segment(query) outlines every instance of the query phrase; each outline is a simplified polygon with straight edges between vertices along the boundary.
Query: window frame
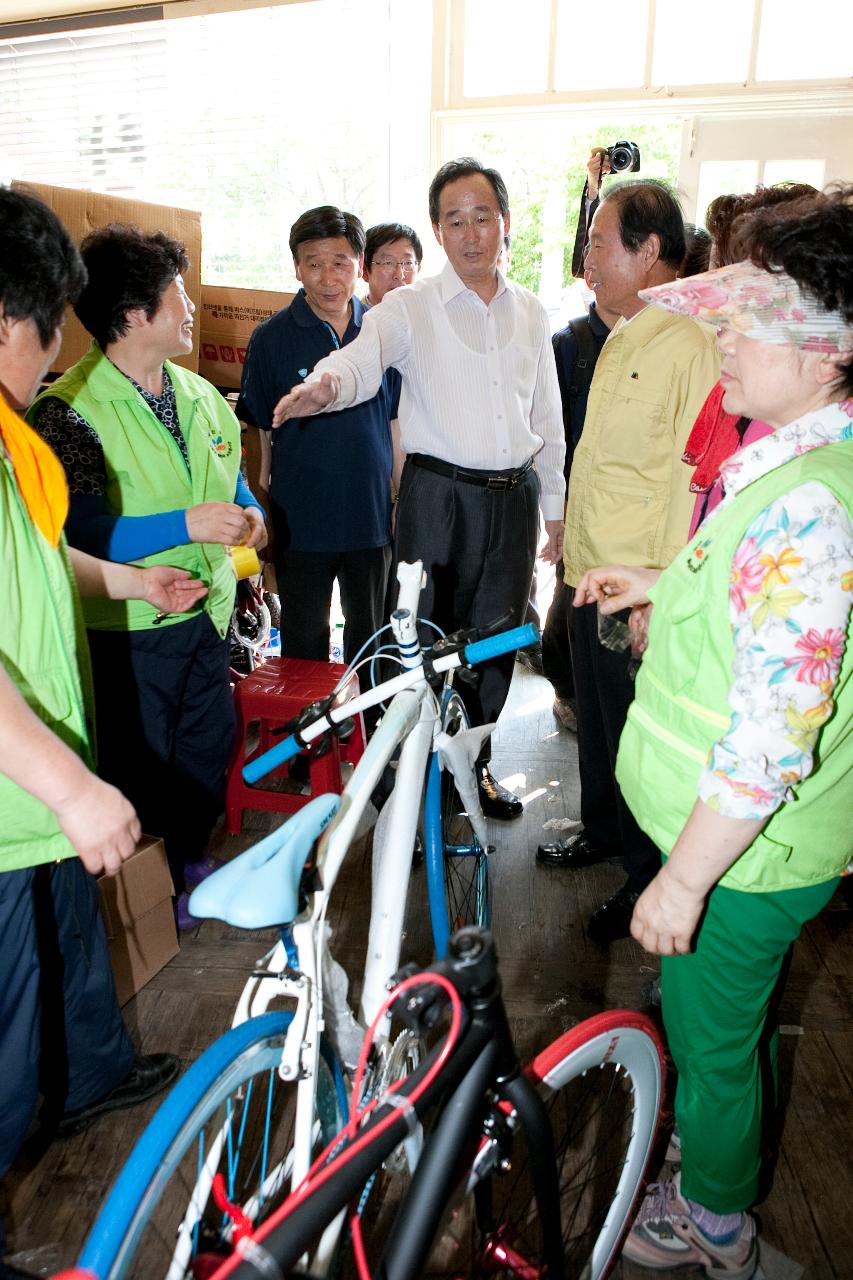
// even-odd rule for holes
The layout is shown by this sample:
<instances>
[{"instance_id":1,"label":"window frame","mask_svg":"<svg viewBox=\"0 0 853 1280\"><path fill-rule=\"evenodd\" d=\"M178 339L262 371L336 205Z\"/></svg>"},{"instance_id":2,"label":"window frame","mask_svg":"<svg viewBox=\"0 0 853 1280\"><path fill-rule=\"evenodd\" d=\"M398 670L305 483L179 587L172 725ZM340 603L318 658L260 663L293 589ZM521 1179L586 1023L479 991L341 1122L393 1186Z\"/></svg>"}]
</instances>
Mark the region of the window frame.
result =
<instances>
[{"instance_id":1,"label":"window frame","mask_svg":"<svg viewBox=\"0 0 853 1280\"><path fill-rule=\"evenodd\" d=\"M804 99L803 105L807 110L818 109L825 98L832 104L825 108L832 111L837 104L853 104L853 77L795 80L759 81L755 79L763 0L753 0L753 18L747 80L673 87L652 81L656 0L646 0L648 7L644 83L642 87L568 91L555 88L557 24L560 0L551 0L547 88L540 94L512 94L473 98L464 95L465 0L434 0L434 34L433 63L435 112L504 110L510 108L582 107L587 104L615 104L622 109L660 104L663 109L685 108L692 103L696 112L725 107L726 102L749 103L765 108L782 101L790 112L793 98Z\"/></svg>"}]
</instances>

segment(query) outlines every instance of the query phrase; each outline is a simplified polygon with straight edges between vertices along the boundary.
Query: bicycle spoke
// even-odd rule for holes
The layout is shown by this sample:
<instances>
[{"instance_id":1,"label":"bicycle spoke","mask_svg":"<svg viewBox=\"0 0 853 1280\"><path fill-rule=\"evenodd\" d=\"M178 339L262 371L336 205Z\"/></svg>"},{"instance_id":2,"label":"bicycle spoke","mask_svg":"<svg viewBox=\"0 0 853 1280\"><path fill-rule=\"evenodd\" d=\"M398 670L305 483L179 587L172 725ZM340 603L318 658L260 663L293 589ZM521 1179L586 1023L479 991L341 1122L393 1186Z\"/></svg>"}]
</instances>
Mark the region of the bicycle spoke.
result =
<instances>
[{"instance_id":1,"label":"bicycle spoke","mask_svg":"<svg viewBox=\"0 0 853 1280\"><path fill-rule=\"evenodd\" d=\"M548 1089L543 1085L554 1137L566 1275L599 1280L612 1259L632 1207L656 1124L660 1090L660 1064L653 1036L645 1027L619 1027L616 1014L600 1016L566 1034L551 1050L567 1043L565 1067L548 1050L544 1056L547 1076L561 1082ZM538 1276L541 1226L532 1183L529 1151L520 1130L512 1139L511 1173L491 1177L491 1210L481 1221L482 1236L474 1255L474 1274L529 1279Z\"/></svg>"},{"instance_id":2,"label":"bicycle spoke","mask_svg":"<svg viewBox=\"0 0 853 1280\"><path fill-rule=\"evenodd\" d=\"M212 1194L213 1174L222 1173L227 1199L257 1224L266 1219L290 1188L297 1090L282 1083L276 1074L290 1015L266 1014L226 1034L205 1053L163 1105L165 1119L158 1113L141 1139L94 1228L87 1246L99 1260L98 1274L113 1280L126 1277L142 1280L188 1280L198 1274L195 1262L203 1256L224 1257L230 1252L232 1233L231 1216L217 1205ZM324 1057L320 1058L317 1081L318 1112L327 1111L325 1096L334 1097L334 1083ZM314 1146L324 1145L332 1135L315 1119Z\"/></svg>"}]
</instances>

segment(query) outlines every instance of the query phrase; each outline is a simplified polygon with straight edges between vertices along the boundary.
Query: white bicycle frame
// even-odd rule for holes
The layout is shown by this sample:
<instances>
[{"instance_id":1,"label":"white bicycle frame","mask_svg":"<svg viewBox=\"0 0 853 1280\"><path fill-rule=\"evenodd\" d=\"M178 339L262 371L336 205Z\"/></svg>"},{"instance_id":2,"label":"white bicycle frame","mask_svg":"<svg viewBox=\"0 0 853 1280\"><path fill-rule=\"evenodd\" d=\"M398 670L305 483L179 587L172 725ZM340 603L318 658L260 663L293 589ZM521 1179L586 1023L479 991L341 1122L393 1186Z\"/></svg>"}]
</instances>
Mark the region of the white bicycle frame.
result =
<instances>
[{"instance_id":1,"label":"white bicycle frame","mask_svg":"<svg viewBox=\"0 0 853 1280\"><path fill-rule=\"evenodd\" d=\"M287 1032L278 1073L283 1082L296 1084L297 1094L292 1159L269 1174L263 1194L268 1195L288 1176L293 1187L308 1173L316 1141L315 1092L324 1019L324 958L328 952L327 907L339 872L372 795L394 753L400 748L394 788L386 805L388 829L383 855L373 869L373 897L359 1019L364 1027L371 1024L387 994L388 982L399 967L405 906L429 753L441 724L437 700L426 678L417 630L417 606L424 579L421 562L398 565L399 597L392 623L404 672L345 703L348 717L394 695L343 792L341 807L322 835L316 854L320 888L312 893L307 910L289 927L299 967L292 967L283 938L261 959L239 998L232 1027L264 1014L275 999L295 1002L294 1016ZM227 1125L210 1145L179 1235L179 1242L167 1280L182 1280L190 1255L192 1232L206 1203L227 1133ZM321 1273L329 1261L341 1225L329 1226L311 1268ZM448 670L461 664L458 653L437 659L435 670ZM388 1043L389 1018L377 1029L380 1048ZM306 741L312 738L312 726L303 732ZM243 1207L251 1217L252 1205Z\"/></svg>"},{"instance_id":2,"label":"white bicycle frame","mask_svg":"<svg viewBox=\"0 0 853 1280\"><path fill-rule=\"evenodd\" d=\"M310 1167L314 1132L314 1086L325 1019L323 1006L324 956L327 946L326 916L330 894L372 794L397 748L401 747L394 788L388 801L390 824L388 846L400 855L384 858L379 875L374 867L374 892L360 1012L361 1023L369 1026L387 993L386 984L398 968L404 911L427 761L439 715L434 697L425 677L414 687L397 692L346 786L339 811L324 832L317 850L317 872L322 887L312 894L307 911L292 924L291 933L298 960L298 973L292 969L282 940L258 964L267 971L263 977L252 977L241 994L232 1026L266 1012L272 1001L283 997L295 1001L296 1006L283 1051L279 1075L286 1083L296 1082L298 1091L292 1181L298 1183ZM424 665L415 631L417 602L422 585L422 565L400 564L398 613L407 612L402 628L398 617L392 619L404 666L410 672ZM347 702L347 713L352 714L379 701L375 689Z\"/></svg>"}]
</instances>

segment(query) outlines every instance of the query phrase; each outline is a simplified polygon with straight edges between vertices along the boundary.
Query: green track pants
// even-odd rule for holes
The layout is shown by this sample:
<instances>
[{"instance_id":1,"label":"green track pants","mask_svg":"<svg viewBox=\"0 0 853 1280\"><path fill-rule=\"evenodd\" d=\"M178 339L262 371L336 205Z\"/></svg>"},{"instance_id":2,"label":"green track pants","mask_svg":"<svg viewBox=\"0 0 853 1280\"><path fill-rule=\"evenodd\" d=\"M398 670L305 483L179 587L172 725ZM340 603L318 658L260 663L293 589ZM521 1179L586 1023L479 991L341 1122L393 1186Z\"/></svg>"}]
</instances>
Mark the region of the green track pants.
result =
<instances>
[{"instance_id":1,"label":"green track pants","mask_svg":"<svg viewBox=\"0 0 853 1280\"><path fill-rule=\"evenodd\" d=\"M838 882L837 878L818 885L778 892L748 893L717 886L710 895L694 952L686 956L663 957L661 987L663 1016L671 1053L678 1070L675 1110L682 1146L682 1193L719 1215L748 1209L757 1195L761 1145L762 1095L769 1082L767 1072L775 1072L776 1040L775 1014L771 1011L773 996L788 949L799 934L804 923L815 916L830 899Z\"/></svg>"}]
</instances>

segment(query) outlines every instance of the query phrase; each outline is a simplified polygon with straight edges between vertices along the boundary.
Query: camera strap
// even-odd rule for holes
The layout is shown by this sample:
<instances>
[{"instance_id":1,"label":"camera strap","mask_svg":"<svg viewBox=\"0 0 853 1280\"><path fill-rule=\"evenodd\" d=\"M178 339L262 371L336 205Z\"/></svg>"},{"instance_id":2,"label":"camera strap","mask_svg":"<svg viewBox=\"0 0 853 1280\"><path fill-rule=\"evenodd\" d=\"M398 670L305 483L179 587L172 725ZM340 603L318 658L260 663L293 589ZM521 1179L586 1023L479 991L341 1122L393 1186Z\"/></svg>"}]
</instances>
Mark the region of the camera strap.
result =
<instances>
[{"instance_id":1,"label":"camera strap","mask_svg":"<svg viewBox=\"0 0 853 1280\"><path fill-rule=\"evenodd\" d=\"M600 197L596 196L593 200L589 201L588 188L588 181L585 181L580 203L579 213L572 256L571 273L574 278L581 278L583 274L583 269L589 226L600 202Z\"/></svg>"}]
</instances>

